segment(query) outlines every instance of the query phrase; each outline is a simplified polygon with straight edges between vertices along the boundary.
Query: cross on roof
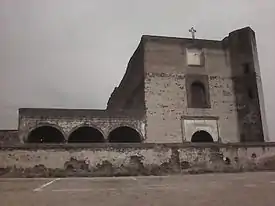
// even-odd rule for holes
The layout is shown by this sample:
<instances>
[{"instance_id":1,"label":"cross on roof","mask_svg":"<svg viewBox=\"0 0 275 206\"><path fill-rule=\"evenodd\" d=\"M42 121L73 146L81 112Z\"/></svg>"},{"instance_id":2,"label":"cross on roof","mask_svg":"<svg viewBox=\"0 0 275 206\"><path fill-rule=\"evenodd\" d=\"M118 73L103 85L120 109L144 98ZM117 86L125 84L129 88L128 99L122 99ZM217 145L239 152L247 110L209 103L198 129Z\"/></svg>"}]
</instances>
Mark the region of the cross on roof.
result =
<instances>
[{"instance_id":1,"label":"cross on roof","mask_svg":"<svg viewBox=\"0 0 275 206\"><path fill-rule=\"evenodd\" d=\"M195 39L195 35L196 31L193 26L190 30L189 28L189 32L192 34L192 38Z\"/></svg>"}]
</instances>

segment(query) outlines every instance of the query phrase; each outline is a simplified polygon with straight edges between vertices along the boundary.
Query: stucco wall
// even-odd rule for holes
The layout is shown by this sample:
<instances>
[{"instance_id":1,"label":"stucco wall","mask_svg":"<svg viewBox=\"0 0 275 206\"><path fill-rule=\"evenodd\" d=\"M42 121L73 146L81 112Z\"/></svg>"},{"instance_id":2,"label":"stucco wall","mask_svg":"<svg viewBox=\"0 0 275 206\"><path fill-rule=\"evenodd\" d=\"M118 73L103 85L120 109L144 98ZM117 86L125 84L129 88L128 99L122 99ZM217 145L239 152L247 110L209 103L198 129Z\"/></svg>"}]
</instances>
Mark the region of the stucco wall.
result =
<instances>
[{"instance_id":1,"label":"stucco wall","mask_svg":"<svg viewBox=\"0 0 275 206\"><path fill-rule=\"evenodd\" d=\"M85 176L102 176L125 175L158 175L180 173L219 172L233 172L263 170L275 170L275 144L249 145L245 145L237 144L233 145L209 144L194 144L190 145L174 144L168 144L164 145L158 144L149 144L135 145L131 144L113 145L98 144L96 145L67 145L62 147L51 145L31 145L7 147L2 146L0 149L0 174L5 177L18 176L26 176L30 177L37 176L66 176L70 175Z\"/></svg>"}]
</instances>

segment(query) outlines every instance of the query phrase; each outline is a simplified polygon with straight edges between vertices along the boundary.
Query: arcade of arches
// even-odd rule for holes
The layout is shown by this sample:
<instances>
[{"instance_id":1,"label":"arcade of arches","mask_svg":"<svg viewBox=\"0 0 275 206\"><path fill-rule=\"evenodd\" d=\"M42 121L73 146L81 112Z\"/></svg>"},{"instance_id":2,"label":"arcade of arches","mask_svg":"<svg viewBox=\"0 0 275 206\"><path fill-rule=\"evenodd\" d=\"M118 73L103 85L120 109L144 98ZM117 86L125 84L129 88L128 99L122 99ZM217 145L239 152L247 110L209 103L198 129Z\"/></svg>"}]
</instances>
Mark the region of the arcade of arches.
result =
<instances>
[{"instance_id":1,"label":"arcade of arches","mask_svg":"<svg viewBox=\"0 0 275 206\"><path fill-rule=\"evenodd\" d=\"M32 143L65 143L65 138L61 131L56 128L52 126L42 126L33 130L29 133L27 142ZM69 135L68 139L68 143L100 143L105 142L104 136L98 129L91 127L87 126L83 126L75 130ZM134 129L126 126L122 126L117 128L110 132L108 138L109 142L114 143L134 143L141 142L142 138L140 134Z\"/></svg>"},{"instance_id":2,"label":"arcade of arches","mask_svg":"<svg viewBox=\"0 0 275 206\"><path fill-rule=\"evenodd\" d=\"M61 131L56 128L52 126L41 126L31 131L28 137L28 143L65 143L65 138ZM98 130L92 127L85 126L77 129L72 132L69 137L68 140L69 143L101 143L105 141L102 133ZM139 133L135 129L126 126L122 126L117 128L110 132L108 138L109 142L114 143L135 143L142 142L142 139ZM212 136L206 131L201 130L194 133L191 139L191 142L213 142Z\"/></svg>"},{"instance_id":3,"label":"arcade of arches","mask_svg":"<svg viewBox=\"0 0 275 206\"><path fill-rule=\"evenodd\" d=\"M212 137L208 132L201 130L196 132L192 135L191 142L213 142L213 138Z\"/></svg>"}]
</instances>

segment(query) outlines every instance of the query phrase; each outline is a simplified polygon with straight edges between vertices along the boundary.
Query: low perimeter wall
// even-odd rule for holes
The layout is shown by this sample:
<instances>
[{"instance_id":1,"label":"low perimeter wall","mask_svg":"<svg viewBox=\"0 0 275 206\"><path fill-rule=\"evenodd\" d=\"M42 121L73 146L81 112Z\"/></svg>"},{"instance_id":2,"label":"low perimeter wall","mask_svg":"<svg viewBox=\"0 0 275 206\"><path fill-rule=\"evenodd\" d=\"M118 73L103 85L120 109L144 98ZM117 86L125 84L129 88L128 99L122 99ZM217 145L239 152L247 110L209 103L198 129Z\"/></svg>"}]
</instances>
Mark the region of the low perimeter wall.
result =
<instances>
[{"instance_id":1,"label":"low perimeter wall","mask_svg":"<svg viewBox=\"0 0 275 206\"><path fill-rule=\"evenodd\" d=\"M246 171L275 170L275 143L264 143L262 144L170 144L119 144L105 145L107 144L79 145L75 144L71 145L36 145L0 146L0 177L55 177L78 176L115 176L138 175L165 175L169 174L215 172L239 172Z\"/></svg>"}]
</instances>

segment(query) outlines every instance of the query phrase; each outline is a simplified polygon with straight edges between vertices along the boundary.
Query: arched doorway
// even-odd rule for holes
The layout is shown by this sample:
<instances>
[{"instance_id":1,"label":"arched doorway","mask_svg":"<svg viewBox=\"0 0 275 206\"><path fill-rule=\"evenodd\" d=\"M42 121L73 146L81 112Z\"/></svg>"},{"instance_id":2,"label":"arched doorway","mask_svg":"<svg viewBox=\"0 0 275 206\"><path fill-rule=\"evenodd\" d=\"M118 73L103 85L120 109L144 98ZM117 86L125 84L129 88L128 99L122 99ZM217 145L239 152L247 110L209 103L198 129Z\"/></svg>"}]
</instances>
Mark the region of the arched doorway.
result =
<instances>
[{"instance_id":1,"label":"arched doorway","mask_svg":"<svg viewBox=\"0 0 275 206\"><path fill-rule=\"evenodd\" d=\"M191 142L213 142L213 138L212 137L208 132L201 130L196 132L195 132L192 137L191 140Z\"/></svg>"},{"instance_id":2,"label":"arched doorway","mask_svg":"<svg viewBox=\"0 0 275 206\"><path fill-rule=\"evenodd\" d=\"M28 142L31 143L61 143L65 142L65 139L61 131L56 128L52 126L40 126L31 131L28 136Z\"/></svg>"},{"instance_id":3,"label":"arched doorway","mask_svg":"<svg viewBox=\"0 0 275 206\"><path fill-rule=\"evenodd\" d=\"M113 142L128 143L132 142L132 143L136 142L135 143L141 142L141 137L139 133L134 129L126 126L121 126L123 127L119 127L110 132L109 137L109 142Z\"/></svg>"},{"instance_id":4,"label":"arched doorway","mask_svg":"<svg viewBox=\"0 0 275 206\"><path fill-rule=\"evenodd\" d=\"M68 142L71 143L89 143L104 142L104 137L102 133L99 130L92 127L86 126L82 126L84 127L80 127L74 131L73 131L69 137Z\"/></svg>"}]
</instances>

